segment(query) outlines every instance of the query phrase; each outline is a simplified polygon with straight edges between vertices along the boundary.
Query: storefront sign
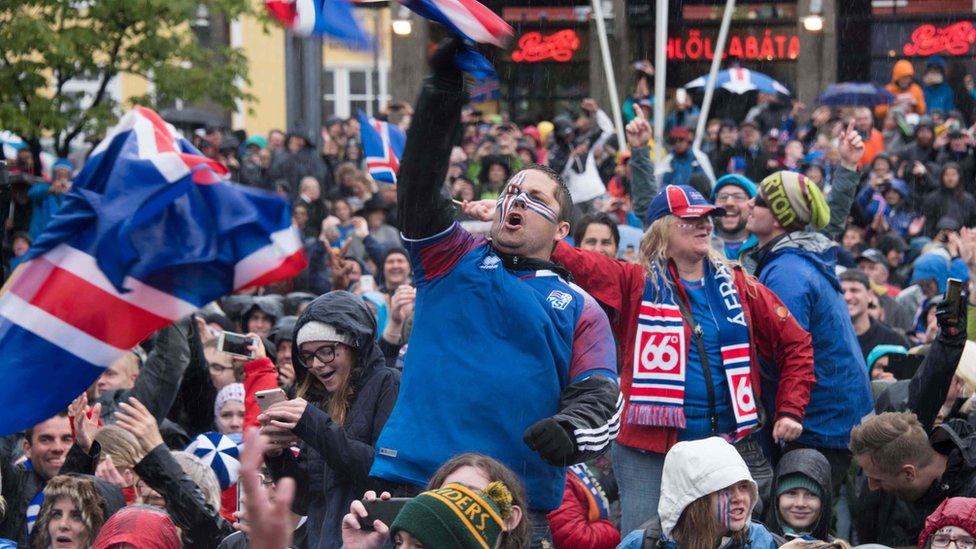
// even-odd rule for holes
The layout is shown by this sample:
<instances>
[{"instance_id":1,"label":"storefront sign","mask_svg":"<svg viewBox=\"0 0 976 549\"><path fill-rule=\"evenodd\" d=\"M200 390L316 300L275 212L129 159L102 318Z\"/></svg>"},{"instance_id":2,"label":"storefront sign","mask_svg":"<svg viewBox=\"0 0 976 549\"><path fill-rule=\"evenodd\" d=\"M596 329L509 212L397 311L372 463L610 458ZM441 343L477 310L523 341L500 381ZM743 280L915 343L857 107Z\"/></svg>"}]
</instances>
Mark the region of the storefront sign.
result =
<instances>
[{"instance_id":1,"label":"storefront sign","mask_svg":"<svg viewBox=\"0 0 976 549\"><path fill-rule=\"evenodd\" d=\"M576 31L571 29L565 29L544 36L539 32L534 31L525 33L519 38L517 48L511 55L511 59L515 62L521 62L532 63L545 61L566 62L571 61L576 51L580 46L580 39Z\"/></svg>"},{"instance_id":2,"label":"storefront sign","mask_svg":"<svg viewBox=\"0 0 976 549\"><path fill-rule=\"evenodd\" d=\"M927 56L935 54L952 55L964 55L969 53L973 44L976 40L976 29L971 22L964 21L943 27L937 27L931 24L923 24L916 27L911 34L910 41L904 44L902 50L905 56Z\"/></svg>"},{"instance_id":3,"label":"storefront sign","mask_svg":"<svg viewBox=\"0 0 976 549\"><path fill-rule=\"evenodd\" d=\"M723 59L730 58L772 61L795 60L799 54L800 42L797 34L786 32L774 32L767 29L762 36L735 34L730 35L726 49L723 53ZM685 36L669 37L667 43L667 60L672 61L688 61L710 60L714 58L714 42L712 37L702 37L701 29L690 29Z\"/></svg>"}]
</instances>

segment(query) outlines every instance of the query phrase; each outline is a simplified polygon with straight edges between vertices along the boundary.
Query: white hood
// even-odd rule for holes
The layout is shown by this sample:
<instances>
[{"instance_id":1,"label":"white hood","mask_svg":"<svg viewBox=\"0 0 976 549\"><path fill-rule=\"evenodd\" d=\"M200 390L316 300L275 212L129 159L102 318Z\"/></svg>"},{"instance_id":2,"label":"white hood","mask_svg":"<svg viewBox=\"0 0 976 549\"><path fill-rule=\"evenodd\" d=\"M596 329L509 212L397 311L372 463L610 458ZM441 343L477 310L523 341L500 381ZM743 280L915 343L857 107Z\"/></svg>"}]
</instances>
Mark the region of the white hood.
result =
<instances>
[{"instance_id":1,"label":"white hood","mask_svg":"<svg viewBox=\"0 0 976 549\"><path fill-rule=\"evenodd\" d=\"M703 440L679 442L666 454L663 471L661 493L658 510L663 535L670 538L672 531L685 508L698 498L726 488L743 480L752 482L752 506L756 504L758 489L744 461L734 447L723 439L718 437L711 437Z\"/></svg>"}]
</instances>

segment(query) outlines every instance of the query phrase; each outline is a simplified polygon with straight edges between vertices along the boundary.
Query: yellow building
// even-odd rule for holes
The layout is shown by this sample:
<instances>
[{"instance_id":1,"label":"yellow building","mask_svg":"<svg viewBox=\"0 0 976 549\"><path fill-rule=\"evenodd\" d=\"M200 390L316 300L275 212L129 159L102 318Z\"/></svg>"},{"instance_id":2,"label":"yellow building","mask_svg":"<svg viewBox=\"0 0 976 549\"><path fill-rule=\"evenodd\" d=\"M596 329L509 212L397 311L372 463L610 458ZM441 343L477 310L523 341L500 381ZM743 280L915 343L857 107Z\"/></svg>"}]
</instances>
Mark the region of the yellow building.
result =
<instances>
[{"instance_id":1,"label":"yellow building","mask_svg":"<svg viewBox=\"0 0 976 549\"><path fill-rule=\"evenodd\" d=\"M272 129L286 129L285 29L274 23L266 23L254 17L242 17L229 23L228 38L230 45L243 50L249 62L249 83L240 82L244 91L254 96L254 100L241 105L229 115L231 129L245 129L248 133L265 134ZM364 29L377 40L378 56L378 87L373 84L374 51L353 51L327 41L323 48L323 119L331 116L350 117L360 108L372 116L374 96L378 95L381 110L389 100L388 83L391 35L389 8L367 9L357 8L357 14ZM112 91L116 98L122 100L151 91L152 82L130 74L122 74Z\"/></svg>"}]
</instances>

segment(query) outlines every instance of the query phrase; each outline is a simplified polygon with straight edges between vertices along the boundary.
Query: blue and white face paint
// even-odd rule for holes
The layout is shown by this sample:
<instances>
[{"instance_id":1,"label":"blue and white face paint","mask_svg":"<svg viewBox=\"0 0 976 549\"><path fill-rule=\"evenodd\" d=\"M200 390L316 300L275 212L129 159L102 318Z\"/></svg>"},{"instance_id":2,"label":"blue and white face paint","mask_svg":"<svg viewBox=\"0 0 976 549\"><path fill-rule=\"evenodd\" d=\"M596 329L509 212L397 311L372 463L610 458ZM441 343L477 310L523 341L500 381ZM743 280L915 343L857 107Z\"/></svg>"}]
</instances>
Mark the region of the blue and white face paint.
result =
<instances>
[{"instance_id":1,"label":"blue and white face paint","mask_svg":"<svg viewBox=\"0 0 976 549\"><path fill-rule=\"evenodd\" d=\"M526 209L539 215L551 223L558 224L558 216L554 210L549 207L546 203L521 190L521 185L524 181L527 172L523 171L516 174L510 179L505 192L499 197L496 207L500 213L500 218L504 221L515 206L519 205Z\"/></svg>"}]
</instances>

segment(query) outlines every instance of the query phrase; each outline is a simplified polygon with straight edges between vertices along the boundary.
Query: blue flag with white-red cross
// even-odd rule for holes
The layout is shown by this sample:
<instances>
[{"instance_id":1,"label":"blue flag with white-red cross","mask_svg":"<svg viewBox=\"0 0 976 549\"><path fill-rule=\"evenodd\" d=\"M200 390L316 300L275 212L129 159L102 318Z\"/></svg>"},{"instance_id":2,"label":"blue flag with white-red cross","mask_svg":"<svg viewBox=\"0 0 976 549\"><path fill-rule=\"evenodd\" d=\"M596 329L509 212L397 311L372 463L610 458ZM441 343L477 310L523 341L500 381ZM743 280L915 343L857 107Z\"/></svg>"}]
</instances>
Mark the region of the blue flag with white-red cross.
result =
<instances>
[{"instance_id":1,"label":"blue flag with white-red cross","mask_svg":"<svg viewBox=\"0 0 976 549\"><path fill-rule=\"evenodd\" d=\"M399 161L405 147L406 138L405 133L402 129L385 121L376 120L367 116L362 110L358 110L358 115L363 151L369 173L375 181L393 184L397 183L397 175L399 168Z\"/></svg>"},{"instance_id":2,"label":"blue flag with white-red cross","mask_svg":"<svg viewBox=\"0 0 976 549\"><path fill-rule=\"evenodd\" d=\"M0 304L0 400L5 406L0 418L0 436L15 432L55 415L92 383L115 360L157 330L238 289L263 285L298 274L307 264L299 233L291 224L291 209L285 200L273 194L230 183L224 165L205 157L150 109L138 107L126 114L95 149L65 197L62 206L6 285Z\"/></svg>"}]
</instances>

